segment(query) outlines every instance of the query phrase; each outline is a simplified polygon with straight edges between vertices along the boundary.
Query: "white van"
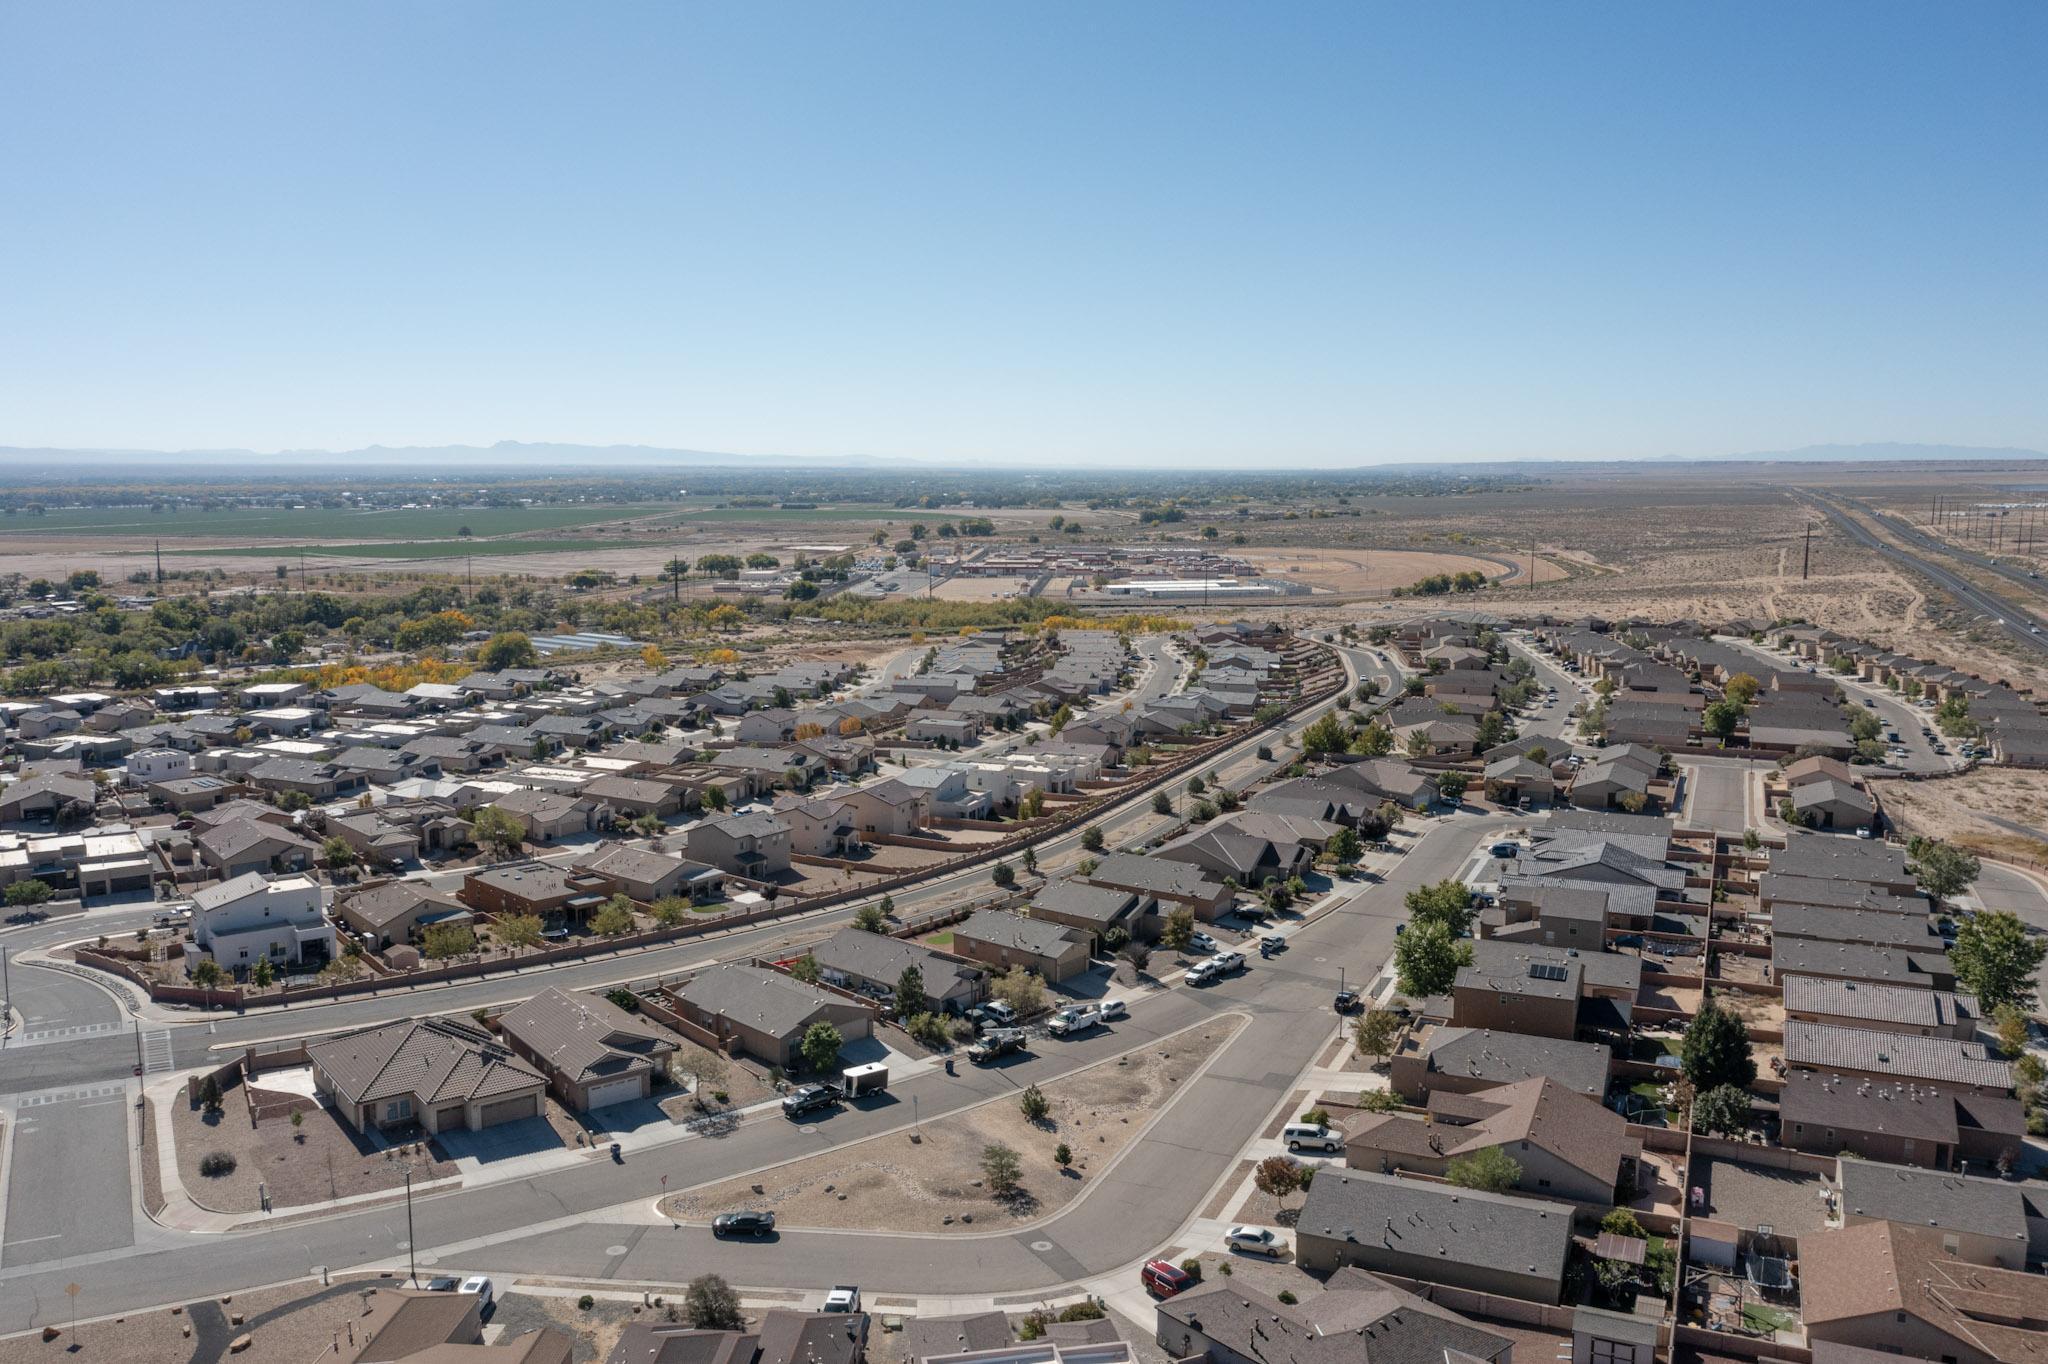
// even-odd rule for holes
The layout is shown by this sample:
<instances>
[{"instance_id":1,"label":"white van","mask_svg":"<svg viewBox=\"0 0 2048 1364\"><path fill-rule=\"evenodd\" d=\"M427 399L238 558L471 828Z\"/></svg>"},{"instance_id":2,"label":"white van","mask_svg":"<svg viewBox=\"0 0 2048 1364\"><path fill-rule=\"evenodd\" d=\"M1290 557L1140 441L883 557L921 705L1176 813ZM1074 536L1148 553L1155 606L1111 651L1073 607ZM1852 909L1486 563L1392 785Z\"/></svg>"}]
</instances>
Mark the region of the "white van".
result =
<instances>
[{"instance_id":1,"label":"white van","mask_svg":"<svg viewBox=\"0 0 2048 1364\"><path fill-rule=\"evenodd\" d=\"M1345 1139L1342 1133L1325 1126L1305 1123L1293 1123L1284 1127L1282 1135L1286 1147L1290 1152L1306 1149L1319 1149L1325 1152L1336 1152L1343 1148Z\"/></svg>"}]
</instances>

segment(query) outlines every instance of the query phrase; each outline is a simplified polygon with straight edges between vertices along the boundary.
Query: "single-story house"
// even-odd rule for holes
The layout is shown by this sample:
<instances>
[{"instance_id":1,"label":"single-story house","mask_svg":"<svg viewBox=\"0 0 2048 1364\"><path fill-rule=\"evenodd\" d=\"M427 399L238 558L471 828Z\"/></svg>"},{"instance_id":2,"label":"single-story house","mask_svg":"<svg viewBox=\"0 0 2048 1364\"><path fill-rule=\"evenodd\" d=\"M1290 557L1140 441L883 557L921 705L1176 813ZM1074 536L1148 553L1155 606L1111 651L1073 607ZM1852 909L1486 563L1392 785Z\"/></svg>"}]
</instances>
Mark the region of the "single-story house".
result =
<instances>
[{"instance_id":1,"label":"single-story house","mask_svg":"<svg viewBox=\"0 0 2048 1364\"><path fill-rule=\"evenodd\" d=\"M351 1127L362 1133L418 1124L429 1133L482 1129L540 1115L546 1079L488 1033L468 1023L434 1018L397 1021L354 1031L307 1045L316 1089Z\"/></svg>"},{"instance_id":2,"label":"single-story house","mask_svg":"<svg viewBox=\"0 0 2048 1364\"><path fill-rule=\"evenodd\" d=\"M514 1050L547 1077L549 1088L564 1105L581 1112L650 1097L658 1078L665 1074L678 1045L671 1036L597 995L568 994L552 986L503 1014L498 1020L501 1033Z\"/></svg>"}]
</instances>

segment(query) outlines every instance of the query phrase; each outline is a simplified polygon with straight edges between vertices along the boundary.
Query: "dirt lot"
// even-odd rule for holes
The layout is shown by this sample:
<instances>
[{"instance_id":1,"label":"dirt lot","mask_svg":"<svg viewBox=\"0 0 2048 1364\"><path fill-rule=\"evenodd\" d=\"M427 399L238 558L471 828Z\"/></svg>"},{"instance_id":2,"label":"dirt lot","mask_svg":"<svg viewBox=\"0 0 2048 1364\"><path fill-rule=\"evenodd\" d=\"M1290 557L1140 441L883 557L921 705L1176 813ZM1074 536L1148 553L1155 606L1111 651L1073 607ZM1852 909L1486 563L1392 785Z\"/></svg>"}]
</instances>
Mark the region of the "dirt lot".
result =
<instances>
[{"instance_id":1,"label":"dirt lot","mask_svg":"<svg viewBox=\"0 0 2048 1364\"><path fill-rule=\"evenodd\" d=\"M1892 821L1907 832L1957 843L1983 853L2048 865L2048 843L1994 823L1986 815L2015 824L2048 830L2048 772L1998 768L1979 768L1961 775L1923 783L1895 780L1871 782Z\"/></svg>"},{"instance_id":2,"label":"dirt lot","mask_svg":"<svg viewBox=\"0 0 2048 1364\"><path fill-rule=\"evenodd\" d=\"M178 1098L172 1106L172 1132L180 1177L188 1194L203 1207L222 1212L257 1211L260 1206L258 1186L267 1184L274 1207L292 1207L403 1187L404 1176L397 1150L373 1150L344 1125L329 1108L312 1108L297 1131L281 1116L250 1127L239 1086L224 1092L222 1112L214 1119ZM435 1160L423 1151L412 1156L415 1183L456 1175L455 1165ZM237 1168L227 1176L209 1177L199 1174L199 1160L210 1151L225 1151L236 1158Z\"/></svg>"},{"instance_id":3,"label":"dirt lot","mask_svg":"<svg viewBox=\"0 0 2048 1364\"><path fill-rule=\"evenodd\" d=\"M786 1226L857 1228L876 1231L976 1231L1051 1214L1077 1196L1089 1178L1122 1150L1174 1093L1243 1024L1239 1018L1221 1018L1168 1037L1162 1042L1063 1078L1043 1088L1052 1109L1043 1123L1027 1122L1014 1099L1000 1099L923 1128L919 1142L908 1132L879 1137L748 1177L684 1192L663 1202L664 1212L694 1222L740 1206L771 1209ZM1001 1142L1022 1155L1023 1179L1020 1195L1000 1202L983 1185L981 1158L985 1145ZM1065 1142L1075 1157L1071 1173L1060 1170L1052 1152Z\"/></svg>"},{"instance_id":4,"label":"dirt lot","mask_svg":"<svg viewBox=\"0 0 2048 1364\"><path fill-rule=\"evenodd\" d=\"M1394 550L1299 550L1244 551L1244 557L1264 574L1335 593L1348 594L1382 592L1409 585L1432 575L1476 572L1492 578L1506 571L1500 563L1462 553ZM1538 557L1538 581L1547 581L1563 577L1567 571ZM1526 554L1519 562L1520 573L1527 574ZM1516 581L1527 582L1526 577L1518 576Z\"/></svg>"}]
</instances>

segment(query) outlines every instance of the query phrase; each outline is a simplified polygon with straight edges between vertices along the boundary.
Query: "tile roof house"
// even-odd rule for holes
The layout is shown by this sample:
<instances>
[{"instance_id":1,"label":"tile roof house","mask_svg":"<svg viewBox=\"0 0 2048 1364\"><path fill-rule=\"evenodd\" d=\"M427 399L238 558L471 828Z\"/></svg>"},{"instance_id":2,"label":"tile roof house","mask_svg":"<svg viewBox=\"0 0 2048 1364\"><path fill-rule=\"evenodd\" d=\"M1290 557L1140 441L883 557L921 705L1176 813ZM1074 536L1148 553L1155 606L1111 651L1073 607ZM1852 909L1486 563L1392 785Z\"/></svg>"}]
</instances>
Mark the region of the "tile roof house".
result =
<instances>
[{"instance_id":1,"label":"tile roof house","mask_svg":"<svg viewBox=\"0 0 2048 1364\"><path fill-rule=\"evenodd\" d=\"M296 871L310 867L319 851L317 845L290 829L268 821L235 820L198 831L193 841L199 860L221 877L230 878L251 872Z\"/></svg>"},{"instance_id":2,"label":"tile roof house","mask_svg":"<svg viewBox=\"0 0 2048 1364\"><path fill-rule=\"evenodd\" d=\"M1170 1358L1217 1364L1445 1364L1449 1361L1505 1361L1512 1357L1513 1341L1479 1326L1434 1303L1359 1269L1345 1267L1330 1277L1322 1291L1309 1291L1300 1302L1286 1302L1255 1287L1220 1278L1158 1302L1155 1339Z\"/></svg>"},{"instance_id":3,"label":"tile roof house","mask_svg":"<svg viewBox=\"0 0 2048 1364\"><path fill-rule=\"evenodd\" d=\"M764 1310L757 1326L750 1332L702 1330L656 1322L632 1321L625 1328L603 1364L864 1364L869 1326L864 1313L811 1313L781 1307Z\"/></svg>"},{"instance_id":4,"label":"tile roof house","mask_svg":"<svg viewBox=\"0 0 2048 1364\"><path fill-rule=\"evenodd\" d=\"M1391 1087L1417 1101L1440 1091L1468 1094L1546 1074L1574 1091L1599 1100L1605 1096L1613 1053L1606 1045L1460 1027L1438 1026L1418 1036L1411 1036L1392 1060Z\"/></svg>"},{"instance_id":5,"label":"tile roof house","mask_svg":"<svg viewBox=\"0 0 2048 1364\"><path fill-rule=\"evenodd\" d=\"M419 882L393 879L357 891L340 900L335 907L335 917L369 939L372 951L411 941L433 924L471 921L472 911L459 901Z\"/></svg>"},{"instance_id":6,"label":"tile roof house","mask_svg":"<svg viewBox=\"0 0 2048 1364\"><path fill-rule=\"evenodd\" d=\"M1871 1222L1801 1239L1801 1316L1809 1341L1860 1347L1930 1360L1955 1360L1962 1364L2018 1364L2048 1355L2048 1277L1970 1263L1948 1249L1943 1230L1886 1222Z\"/></svg>"},{"instance_id":7,"label":"tile roof house","mask_svg":"<svg viewBox=\"0 0 2048 1364\"><path fill-rule=\"evenodd\" d=\"M722 964L702 971L685 984L669 991L686 1020L735 1043L756 1057L787 1069L798 1060L802 1034L813 1022L832 1022L848 1040L870 1035L875 1011L846 997L805 985L782 973L746 965Z\"/></svg>"},{"instance_id":8,"label":"tile roof house","mask_svg":"<svg viewBox=\"0 0 2048 1364\"><path fill-rule=\"evenodd\" d=\"M539 1115L545 1078L487 1033L471 1025L446 1019L402 1020L355 1031L307 1045L317 1089L359 1133L417 1123L428 1132L475 1130Z\"/></svg>"},{"instance_id":9,"label":"tile roof house","mask_svg":"<svg viewBox=\"0 0 2048 1364\"><path fill-rule=\"evenodd\" d=\"M1000 973L1018 965L1034 972L1050 984L1057 984L1088 968L1092 936L1050 921L1033 919L1001 910L978 910L953 930L952 949L959 955L981 963Z\"/></svg>"},{"instance_id":10,"label":"tile roof house","mask_svg":"<svg viewBox=\"0 0 2048 1364\"><path fill-rule=\"evenodd\" d=\"M893 992L905 969L914 966L921 973L926 998L946 1012L958 1014L980 1001L986 990L989 972L968 962L901 939L847 927L809 950L826 983L856 990Z\"/></svg>"},{"instance_id":11,"label":"tile roof house","mask_svg":"<svg viewBox=\"0 0 2048 1364\"><path fill-rule=\"evenodd\" d=\"M1901 986L1888 986L1824 977L1797 975L1784 981L1784 1008L1788 1020L1933 1036L1944 1036L1967 1040L1973 1038L1983 1015L1974 995Z\"/></svg>"},{"instance_id":12,"label":"tile roof house","mask_svg":"<svg viewBox=\"0 0 2048 1364\"><path fill-rule=\"evenodd\" d=\"M2025 1186L2004 1180L1965 1176L1855 1159L1838 1161L1836 1182L1840 1197L1840 1216L1847 1227L1875 1221L1938 1229L1955 1240L1954 1254L1969 1262L2023 1271L2028 1264L2030 1198Z\"/></svg>"},{"instance_id":13,"label":"tile roof house","mask_svg":"<svg viewBox=\"0 0 2048 1364\"><path fill-rule=\"evenodd\" d=\"M1200 865L1128 853L1112 853L1101 858L1093 871L1083 878L1091 884L1148 895L1161 902L1161 913L1184 907L1193 909L1199 919L1215 920L1235 902L1235 891Z\"/></svg>"},{"instance_id":14,"label":"tile roof house","mask_svg":"<svg viewBox=\"0 0 2048 1364\"><path fill-rule=\"evenodd\" d=\"M498 1020L501 1033L510 1046L548 1078L550 1090L567 1106L580 1112L650 1097L657 1078L665 1074L678 1045L671 1035L631 1015L607 999L596 995L572 994L550 987L503 1014Z\"/></svg>"},{"instance_id":15,"label":"tile roof house","mask_svg":"<svg viewBox=\"0 0 2048 1364\"><path fill-rule=\"evenodd\" d=\"M1314 1273L1346 1266L1539 1302L1557 1303L1572 1241L1573 1209L1568 1205L1325 1166L1313 1181L1297 1221L1296 1264Z\"/></svg>"},{"instance_id":16,"label":"tile roof house","mask_svg":"<svg viewBox=\"0 0 2048 1364\"><path fill-rule=\"evenodd\" d=\"M1571 1091L1545 1075L1471 1095L1455 1122L1398 1113L1373 1114L1347 1126L1346 1163L1353 1168L1389 1173L1397 1169L1443 1176L1451 1161L1488 1149L1504 1149L1522 1168L1520 1190L1597 1205L1615 1203L1618 1189L1633 1190L1642 1142L1628 1134L1628 1122L1593 1098Z\"/></svg>"}]
</instances>

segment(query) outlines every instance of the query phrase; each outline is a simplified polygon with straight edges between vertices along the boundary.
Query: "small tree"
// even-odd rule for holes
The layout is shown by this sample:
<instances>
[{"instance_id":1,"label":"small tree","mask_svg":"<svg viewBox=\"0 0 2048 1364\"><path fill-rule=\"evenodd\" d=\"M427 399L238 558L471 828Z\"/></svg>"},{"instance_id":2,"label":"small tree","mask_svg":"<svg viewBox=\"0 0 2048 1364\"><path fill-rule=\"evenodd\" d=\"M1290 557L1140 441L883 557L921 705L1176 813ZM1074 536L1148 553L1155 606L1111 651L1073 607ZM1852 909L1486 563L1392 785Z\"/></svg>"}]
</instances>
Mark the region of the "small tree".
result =
<instances>
[{"instance_id":1,"label":"small tree","mask_svg":"<svg viewBox=\"0 0 2048 1364\"><path fill-rule=\"evenodd\" d=\"M899 1018L905 1018L929 1012L930 1005L926 995L921 969L913 962L905 966L896 983L894 993L896 1011Z\"/></svg>"},{"instance_id":2,"label":"small tree","mask_svg":"<svg viewBox=\"0 0 2048 1364\"><path fill-rule=\"evenodd\" d=\"M1179 908L1169 912L1162 930L1162 940L1167 947L1175 951L1184 952L1191 949L1196 920L1193 911L1187 908Z\"/></svg>"},{"instance_id":3,"label":"small tree","mask_svg":"<svg viewBox=\"0 0 2048 1364\"><path fill-rule=\"evenodd\" d=\"M1468 788L1470 778L1463 772L1448 771L1439 775L1437 785L1443 800L1454 803L1462 799Z\"/></svg>"},{"instance_id":4,"label":"small tree","mask_svg":"<svg viewBox=\"0 0 2048 1364\"><path fill-rule=\"evenodd\" d=\"M593 914L590 923L592 931L603 937L617 937L632 931L635 925L633 905L629 897L619 894L611 897Z\"/></svg>"},{"instance_id":5,"label":"small tree","mask_svg":"<svg viewBox=\"0 0 2048 1364\"><path fill-rule=\"evenodd\" d=\"M1050 1102L1034 1082L1021 1092L1019 1102L1020 1110L1027 1120L1035 1124L1043 1122L1049 1114Z\"/></svg>"},{"instance_id":6,"label":"small tree","mask_svg":"<svg viewBox=\"0 0 2048 1364\"><path fill-rule=\"evenodd\" d=\"M1761 847L1761 836L1755 828L1745 828L1743 836L1743 845L1746 851L1755 852Z\"/></svg>"},{"instance_id":7,"label":"small tree","mask_svg":"<svg viewBox=\"0 0 2048 1364\"><path fill-rule=\"evenodd\" d=\"M993 883L1002 889L1008 889L1014 886L1016 882L1016 874L1014 870L1006 861L998 860L991 869L990 878Z\"/></svg>"},{"instance_id":8,"label":"small tree","mask_svg":"<svg viewBox=\"0 0 2048 1364\"><path fill-rule=\"evenodd\" d=\"M1174 810L1172 799L1164 790L1155 792L1151 803L1151 807L1154 813L1163 816L1169 816L1173 814Z\"/></svg>"},{"instance_id":9,"label":"small tree","mask_svg":"<svg viewBox=\"0 0 2048 1364\"><path fill-rule=\"evenodd\" d=\"M492 927L494 935L500 943L513 948L530 948L538 946L543 940L544 925L537 915L526 913L508 915L497 919Z\"/></svg>"},{"instance_id":10,"label":"small tree","mask_svg":"<svg viewBox=\"0 0 2048 1364\"><path fill-rule=\"evenodd\" d=\"M1044 1007L1045 988L1039 977L1020 965L1011 967L992 983L991 992L997 1000L1012 1008L1020 1017L1034 1014Z\"/></svg>"},{"instance_id":11,"label":"small tree","mask_svg":"<svg viewBox=\"0 0 2048 1364\"><path fill-rule=\"evenodd\" d=\"M473 811L470 824L471 837L479 847L498 857L511 857L519 851L524 841L524 826L517 817L494 806L482 806Z\"/></svg>"},{"instance_id":12,"label":"small tree","mask_svg":"<svg viewBox=\"0 0 2048 1364\"><path fill-rule=\"evenodd\" d=\"M1444 927L1451 936L1458 937L1468 930L1474 916L1471 890L1457 878L1448 878L1438 882L1420 887L1405 894L1404 904L1410 915L1410 930L1434 924Z\"/></svg>"},{"instance_id":13,"label":"small tree","mask_svg":"<svg viewBox=\"0 0 2048 1364\"><path fill-rule=\"evenodd\" d=\"M202 1085L201 1094L201 1104L204 1112L210 1115L219 1113L222 1109L222 1092L217 1076L209 1075Z\"/></svg>"},{"instance_id":14,"label":"small tree","mask_svg":"<svg viewBox=\"0 0 2048 1364\"><path fill-rule=\"evenodd\" d=\"M1746 1131L1751 1117L1752 1107L1749 1092L1730 1084L1722 1084L1699 1094L1693 1105L1692 1122L1694 1131L1720 1135L1738 1135Z\"/></svg>"},{"instance_id":15,"label":"small tree","mask_svg":"<svg viewBox=\"0 0 2048 1364\"><path fill-rule=\"evenodd\" d=\"M686 1060L679 1055L679 1060L694 1080L695 1100L698 1107L702 1109L704 1096L709 1091L717 1091L725 1082L730 1072L730 1062L724 1054L708 1048L694 1047Z\"/></svg>"},{"instance_id":16,"label":"small tree","mask_svg":"<svg viewBox=\"0 0 2048 1364\"><path fill-rule=\"evenodd\" d=\"M821 968L814 955L807 953L790 963L789 974L792 978L805 984L816 984L821 977Z\"/></svg>"},{"instance_id":17,"label":"small tree","mask_svg":"<svg viewBox=\"0 0 2048 1364\"><path fill-rule=\"evenodd\" d=\"M1084 828L1081 837L1081 847L1090 852L1100 852L1105 845L1105 834L1099 825L1091 824Z\"/></svg>"},{"instance_id":18,"label":"small tree","mask_svg":"<svg viewBox=\"0 0 2048 1364\"><path fill-rule=\"evenodd\" d=\"M1450 989L1458 970L1472 961L1472 945L1453 937L1443 925L1436 923L1410 928L1396 940L1395 961L1401 990L1410 995L1431 995L1445 993Z\"/></svg>"},{"instance_id":19,"label":"small tree","mask_svg":"<svg viewBox=\"0 0 2048 1364\"><path fill-rule=\"evenodd\" d=\"M692 1328L703 1330L738 1330L745 1324L738 1293L718 1274L706 1274L690 1281L685 1290L684 1312Z\"/></svg>"},{"instance_id":20,"label":"small tree","mask_svg":"<svg viewBox=\"0 0 2048 1364\"><path fill-rule=\"evenodd\" d=\"M691 912L691 904L685 899L674 894L658 898L650 906L650 915L659 926L672 927L686 921Z\"/></svg>"},{"instance_id":21,"label":"small tree","mask_svg":"<svg viewBox=\"0 0 2048 1364\"><path fill-rule=\"evenodd\" d=\"M322 860L329 868L337 870L357 865L360 859L355 849L339 835L331 835L323 841L321 853Z\"/></svg>"},{"instance_id":22,"label":"small tree","mask_svg":"<svg viewBox=\"0 0 2048 1364\"><path fill-rule=\"evenodd\" d=\"M275 981L275 971L270 959L265 956L258 958L251 970L250 976L252 984L260 989L269 988Z\"/></svg>"},{"instance_id":23,"label":"small tree","mask_svg":"<svg viewBox=\"0 0 2048 1364\"><path fill-rule=\"evenodd\" d=\"M1978 877L1982 866L1975 856L1942 842L1916 837L1909 844L1909 852L1915 864L1915 873L1919 886L1938 902L1947 900L1967 889Z\"/></svg>"},{"instance_id":24,"label":"small tree","mask_svg":"<svg viewBox=\"0 0 2048 1364\"><path fill-rule=\"evenodd\" d=\"M1363 852L1362 842L1357 832L1350 827L1341 827L1328 841L1325 851L1328 859L1334 864L1342 866L1355 863Z\"/></svg>"},{"instance_id":25,"label":"small tree","mask_svg":"<svg viewBox=\"0 0 2048 1364\"><path fill-rule=\"evenodd\" d=\"M1741 1019L1710 998L1695 1015L1685 1032L1681 1047L1682 1073L1699 1094L1726 1084L1745 1089L1755 1081L1756 1069L1747 1028Z\"/></svg>"},{"instance_id":26,"label":"small tree","mask_svg":"<svg viewBox=\"0 0 2048 1364\"><path fill-rule=\"evenodd\" d=\"M1374 1008L1369 1010L1358 1019L1354 1027L1354 1043L1360 1055L1377 1060L1383 1059L1390 1054L1400 1027L1400 1019L1388 1009Z\"/></svg>"},{"instance_id":27,"label":"small tree","mask_svg":"<svg viewBox=\"0 0 2048 1364\"><path fill-rule=\"evenodd\" d=\"M2048 950L2048 944L2029 935L2023 921L2008 911L1984 911L1960 922L1950 957L1957 979L1978 997L1982 1007L1995 1010L2001 1006L2030 1007L2035 997L2034 980Z\"/></svg>"},{"instance_id":28,"label":"small tree","mask_svg":"<svg viewBox=\"0 0 2048 1364\"><path fill-rule=\"evenodd\" d=\"M2030 1022L2027 1014L2014 1003L2008 1002L1996 1007L1993 1017L2000 1052L2009 1058L2017 1057L2023 1053L2030 1034Z\"/></svg>"},{"instance_id":29,"label":"small tree","mask_svg":"<svg viewBox=\"0 0 2048 1364\"><path fill-rule=\"evenodd\" d=\"M190 972L190 978L194 984L210 990L219 987L226 974L216 961L209 957L202 959L193 966Z\"/></svg>"},{"instance_id":30,"label":"small tree","mask_svg":"<svg viewBox=\"0 0 2048 1364\"><path fill-rule=\"evenodd\" d=\"M865 904L856 909L852 919L852 927L865 932L879 934L885 931L885 911L881 906L873 904Z\"/></svg>"},{"instance_id":31,"label":"small tree","mask_svg":"<svg viewBox=\"0 0 2048 1364\"><path fill-rule=\"evenodd\" d=\"M52 898L53 891L49 884L39 879L30 879L7 886L4 897L8 907L26 907L44 904Z\"/></svg>"},{"instance_id":32,"label":"small tree","mask_svg":"<svg viewBox=\"0 0 2048 1364\"><path fill-rule=\"evenodd\" d=\"M1053 1159L1058 1166L1065 1169L1071 1165L1073 1157L1071 1149L1066 1143L1061 1143L1056 1146L1053 1155Z\"/></svg>"},{"instance_id":33,"label":"small tree","mask_svg":"<svg viewBox=\"0 0 2048 1364\"><path fill-rule=\"evenodd\" d=\"M1517 1186L1522 1176L1522 1167L1499 1146L1481 1148L1469 1155L1452 1160L1447 1167L1446 1176L1449 1182L1460 1187L1499 1194Z\"/></svg>"},{"instance_id":34,"label":"small tree","mask_svg":"<svg viewBox=\"0 0 2048 1364\"><path fill-rule=\"evenodd\" d=\"M1283 1204L1287 1198L1302 1189L1302 1169L1294 1161L1283 1155L1274 1155L1264 1159L1255 1168L1254 1179L1257 1190Z\"/></svg>"},{"instance_id":35,"label":"small tree","mask_svg":"<svg viewBox=\"0 0 2048 1364\"><path fill-rule=\"evenodd\" d=\"M1000 1197L1014 1194L1021 1185L1022 1165L1018 1152L999 1141L983 1146L981 1161L985 1181L991 1192Z\"/></svg>"},{"instance_id":36,"label":"small tree","mask_svg":"<svg viewBox=\"0 0 2048 1364\"><path fill-rule=\"evenodd\" d=\"M423 934L422 953L430 959L442 960L475 952L477 944L474 930L468 925L461 922L430 925Z\"/></svg>"},{"instance_id":37,"label":"small tree","mask_svg":"<svg viewBox=\"0 0 2048 1364\"><path fill-rule=\"evenodd\" d=\"M808 1071L813 1074L826 1074L836 1065L844 1042L843 1034L829 1021L820 1020L811 1024L802 1036L799 1049L801 1057Z\"/></svg>"}]
</instances>

